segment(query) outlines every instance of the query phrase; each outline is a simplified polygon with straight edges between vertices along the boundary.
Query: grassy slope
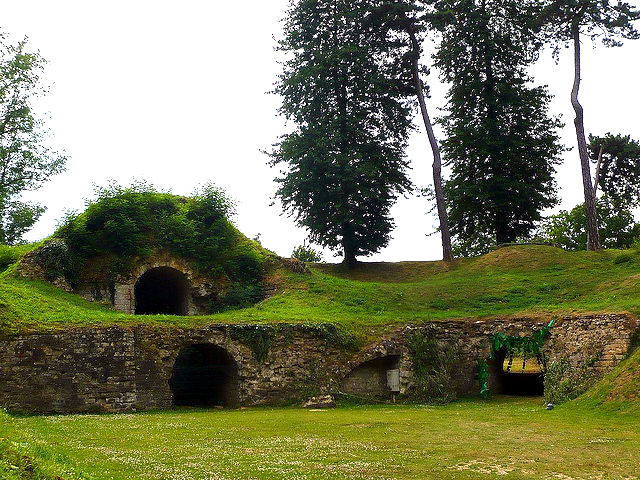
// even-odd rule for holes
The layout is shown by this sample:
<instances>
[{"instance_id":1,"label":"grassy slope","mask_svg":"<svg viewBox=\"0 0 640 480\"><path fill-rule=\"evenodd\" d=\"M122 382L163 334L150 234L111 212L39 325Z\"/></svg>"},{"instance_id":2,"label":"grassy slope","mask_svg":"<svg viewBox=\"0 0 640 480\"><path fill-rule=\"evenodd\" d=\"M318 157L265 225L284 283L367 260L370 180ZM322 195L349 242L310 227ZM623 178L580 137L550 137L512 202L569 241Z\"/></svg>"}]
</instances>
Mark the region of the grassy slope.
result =
<instances>
[{"instance_id":1,"label":"grassy slope","mask_svg":"<svg viewBox=\"0 0 640 480\"><path fill-rule=\"evenodd\" d=\"M207 317L181 317L157 316L144 318L145 322L161 324L191 325L215 322L333 322L361 326L377 326L403 322L518 314L549 316L556 314L591 311L628 311L640 315L640 254L634 251L566 252L560 249L542 246L506 247L483 257L459 260L452 265L436 262L364 263L354 271L346 271L339 265L313 265L311 275L281 273L282 292L250 308L225 312ZM18 329L46 329L69 325L93 325L139 323L142 318L119 314L99 305L95 305L43 283L14 278L9 267L0 277L0 329L6 332Z\"/></svg>"},{"instance_id":2,"label":"grassy slope","mask_svg":"<svg viewBox=\"0 0 640 480\"><path fill-rule=\"evenodd\" d=\"M581 397L574 401L575 405L587 407L598 407L600 410L626 413L629 412L640 415L640 348L636 348L634 352L598 383Z\"/></svg>"},{"instance_id":3,"label":"grassy slope","mask_svg":"<svg viewBox=\"0 0 640 480\"><path fill-rule=\"evenodd\" d=\"M441 479L621 479L637 478L640 446L640 415L606 415L588 408L563 406L550 411L545 410L538 399L498 399L490 401L468 400L437 407L409 406L381 406L347 407L317 412L293 408L228 410L181 410L128 415L88 415L13 417L0 413L0 430L11 439L71 459L78 469L94 480L219 479L408 479L436 478Z\"/></svg>"}]
</instances>

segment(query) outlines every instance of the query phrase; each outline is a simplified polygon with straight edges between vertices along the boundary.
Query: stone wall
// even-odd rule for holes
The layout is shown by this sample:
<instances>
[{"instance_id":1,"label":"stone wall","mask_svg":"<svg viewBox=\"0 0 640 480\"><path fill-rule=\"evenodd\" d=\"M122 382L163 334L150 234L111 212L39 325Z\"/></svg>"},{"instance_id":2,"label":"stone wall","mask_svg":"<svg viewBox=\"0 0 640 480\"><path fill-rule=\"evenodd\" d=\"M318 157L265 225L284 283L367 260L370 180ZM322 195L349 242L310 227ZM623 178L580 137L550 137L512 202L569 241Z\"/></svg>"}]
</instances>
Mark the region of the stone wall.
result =
<instances>
[{"instance_id":1,"label":"stone wall","mask_svg":"<svg viewBox=\"0 0 640 480\"><path fill-rule=\"evenodd\" d=\"M56 333L34 333L0 341L0 405L13 410L36 412L124 411L173 407L173 397L170 385L174 362L181 349L191 345L213 344L225 349L235 360L238 370L238 398L241 405L275 404L301 401L310 396L342 392L351 374L377 364L375 358L394 357L394 367L400 370L401 395L409 392L412 385L412 366L407 344L407 335L423 327L410 325L398 328L356 351L346 349L321 329L292 325L276 328L267 356L258 360L256 352L233 331L238 327L216 325L195 328L119 327L65 331ZM622 359L629 349L631 335L636 327L635 318L625 315L582 315L558 319L545 345L545 353L550 361L565 355L573 366L588 365L598 377L608 371ZM454 345L457 351L456 388L460 394L473 394L479 390L475 370L478 358L486 358L489 354L488 336L498 331L526 336L548 322L524 318L434 322L429 329L442 347ZM499 393L499 378L493 376L492 389Z\"/></svg>"}]
</instances>

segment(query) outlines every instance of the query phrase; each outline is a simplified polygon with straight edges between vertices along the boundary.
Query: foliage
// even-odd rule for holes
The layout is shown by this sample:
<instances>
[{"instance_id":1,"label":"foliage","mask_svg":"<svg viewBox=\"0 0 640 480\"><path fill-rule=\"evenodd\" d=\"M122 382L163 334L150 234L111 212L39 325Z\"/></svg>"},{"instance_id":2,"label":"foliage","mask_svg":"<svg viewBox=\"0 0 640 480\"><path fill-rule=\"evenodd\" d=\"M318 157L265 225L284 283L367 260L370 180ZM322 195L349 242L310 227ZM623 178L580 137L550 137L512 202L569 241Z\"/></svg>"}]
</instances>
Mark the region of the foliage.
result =
<instances>
[{"instance_id":1,"label":"foliage","mask_svg":"<svg viewBox=\"0 0 640 480\"><path fill-rule=\"evenodd\" d=\"M305 241L303 244L296 247L292 252L291 257L299 260L305 262L309 262L316 263L322 261L322 253L314 249L309 245L308 246Z\"/></svg>"},{"instance_id":2,"label":"foliage","mask_svg":"<svg viewBox=\"0 0 640 480\"><path fill-rule=\"evenodd\" d=\"M639 38L640 34L632 23L640 17L640 10L634 10L631 4L619 0L615 3L608 0L545 0L537 3L543 6L538 22L542 27L543 38L553 44L553 51L557 61L560 45L573 44L574 62L574 79L571 94L571 101L575 114L574 122L583 183L586 228L588 233L587 238L587 250L599 250L601 246L597 221L596 200L596 193L592 183L584 125L584 110L578 99L581 79L581 34L587 34L593 40L599 37L606 46L618 46L622 44L618 38Z\"/></svg>"},{"instance_id":3,"label":"foliage","mask_svg":"<svg viewBox=\"0 0 640 480\"><path fill-rule=\"evenodd\" d=\"M44 207L20 200L20 193L37 189L52 176L64 170L66 157L45 146L47 131L43 129L43 120L36 118L32 108L33 100L47 91L39 85L45 61L38 52L30 53L26 51L27 38L14 45L8 43L6 34L0 33L0 172L0 243L9 244L18 243L24 233L30 229L44 211Z\"/></svg>"},{"instance_id":4,"label":"foliage","mask_svg":"<svg viewBox=\"0 0 640 480\"><path fill-rule=\"evenodd\" d=\"M309 229L311 241L342 253L347 265L355 265L357 256L372 254L388 244L393 223L388 212L398 195L408 191L411 185L406 173L408 163L403 156L411 125L410 105L411 85L408 70L401 68L402 43L367 25L369 11L381 1L353 0L299 0L291 3L284 24L284 38L279 41L278 49L288 54L274 91L283 98L279 113L296 124L295 130L281 138L270 154L270 166L286 166L286 171L276 181L279 185L276 195L299 226Z\"/></svg>"},{"instance_id":5,"label":"foliage","mask_svg":"<svg viewBox=\"0 0 640 480\"><path fill-rule=\"evenodd\" d=\"M454 257L477 257L489 253L497 248L496 240L493 234L478 231L473 234L469 234L457 236L454 240L452 247Z\"/></svg>"},{"instance_id":6,"label":"foliage","mask_svg":"<svg viewBox=\"0 0 640 480\"><path fill-rule=\"evenodd\" d=\"M5 268L12 264L16 263L24 254L30 251L34 248L34 244L26 244L10 246L0 244L0 271Z\"/></svg>"},{"instance_id":7,"label":"foliage","mask_svg":"<svg viewBox=\"0 0 640 480\"><path fill-rule=\"evenodd\" d=\"M548 364L544 379L544 397L546 403L560 404L577 398L593 385L596 379L593 371L587 364L579 366L572 366L567 359L563 357Z\"/></svg>"},{"instance_id":8,"label":"foliage","mask_svg":"<svg viewBox=\"0 0 640 480\"><path fill-rule=\"evenodd\" d=\"M596 206L598 225L602 246L606 248L627 248L633 245L635 240L640 234L640 225L634 221L633 214L629 208L624 206L616 207L607 196L596 200ZM536 234L538 238L547 243L560 246L568 250L585 250L587 241L586 223L584 203L575 207L570 211L562 210L557 214L547 217L540 225Z\"/></svg>"},{"instance_id":9,"label":"foliage","mask_svg":"<svg viewBox=\"0 0 640 480\"><path fill-rule=\"evenodd\" d=\"M62 276L69 276L73 267L73 261L71 253L68 246L64 241L55 238L44 242L43 245L34 252L35 260L43 269L46 273L48 280L53 280Z\"/></svg>"},{"instance_id":10,"label":"foliage","mask_svg":"<svg viewBox=\"0 0 640 480\"><path fill-rule=\"evenodd\" d=\"M176 196L169 193L156 191L153 186L145 183L135 183L128 188L111 183L107 188L96 188L96 199L89 202L85 212L78 214L72 211L64 220L55 235L66 240L74 254L85 259L95 255L109 253L124 257L145 256L159 248L165 248L181 256L193 259L200 269L213 274L225 274L235 281L247 281L262 277L263 252L258 245L242 236L227 218L233 214L234 204L221 189L212 185L206 185L189 197Z\"/></svg>"},{"instance_id":11,"label":"foliage","mask_svg":"<svg viewBox=\"0 0 640 480\"><path fill-rule=\"evenodd\" d=\"M591 160L596 163L601 153L601 163L599 169L598 182L606 196L618 207L627 208L640 204L640 142L631 139L629 135L625 136L607 133L604 137L590 135L588 148Z\"/></svg>"},{"instance_id":12,"label":"foliage","mask_svg":"<svg viewBox=\"0 0 640 480\"><path fill-rule=\"evenodd\" d=\"M491 351L490 358L495 358L497 353L504 350L509 354L513 354L519 356L535 356L541 353L545 338L549 333L555 321L553 320L546 326L533 332L531 336L510 335L500 332L492 334L490 338Z\"/></svg>"},{"instance_id":13,"label":"foliage","mask_svg":"<svg viewBox=\"0 0 640 480\"><path fill-rule=\"evenodd\" d=\"M368 338L374 331L404 324L447 319L473 319L516 314L520 316L558 316L586 312L629 312L640 316L637 276L640 272L640 257L632 250L633 261L615 264L614 259L623 252L603 249L597 256L585 251L570 252L547 246L527 245L504 247L482 257L458 260L453 264L437 262L366 263L351 271L342 265L322 264L311 265L311 274L301 275L281 269L270 274L269 280L278 282L278 293L242 310L225 309L214 315L199 317L148 317L143 320L149 324L172 326L237 323L257 323L334 324L347 338ZM0 274L0 320L13 329L48 330L84 325L138 324L141 318L111 311L98 304L67 293L46 283L25 280L14 276L16 264Z\"/></svg>"},{"instance_id":14,"label":"foliage","mask_svg":"<svg viewBox=\"0 0 640 480\"><path fill-rule=\"evenodd\" d=\"M273 343L277 331L274 326L264 325L231 325L226 327L227 333L230 337L245 344L250 347L256 361L260 363L265 361Z\"/></svg>"},{"instance_id":15,"label":"foliage","mask_svg":"<svg viewBox=\"0 0 640 480\"><path fill-rule=\"evenodd\" d=\"M488 363L486 359L478 359L477 364L477 372L480 389L479 394L484 399L488 399L490 394L489 385L489 367Z\"/></svg>"},{"instance_id":16,"label":"foliage","mask_svg":"<svg viewBox=\"0 0 640 480\"><path fill-rule=\"evenodd\" d=\"M420 401L434 403L447 403L455 400L457 396L456 385L454 379L454 371L458 358L458 351L455 344L451 343L444 346L440 345L434 335L433 329L425 328L414 332L407 338L407 344L412 360L414 377L414 389L411 396Z\"/></svg>"},{"instance_id":17,"label":"foliage","mask_svg":"<svg viewBox=\"0 0 640 480\"><path fill-rule=\"evenodd\" d=\"M560 47L574 41L572 29L577 28L580 34L585 34L590 37L592 41L600 38L603 44L608 47L618 46L622 44L619 38L634 39L640 37L632 22L640 17L640 11L634 9L633 5L627 2L604 0L546 0L540 3L544 6L538 21L544 26L545 41L553 43L554 55L558 55Z\"/></svg>"},{"instance_id":18,"label":"foliage","mask_svg":"<svg viewBox=\"0 0 640 480\"><path fill-rule=\"evenodd\" d=\"M445 185L451 231L465 251L484 253L490 237L496 244L512 243L518 238L527 236L541 216L541 211L557 203L554 173L563 150L556 130L563 125L558 118L550 117L548 111L551 96L545 87L533 87L525 69L537 58L537 38L530 24L530 3L517 0L443 0L434 2L437 11L434 23L442 35L435 57L444 81L451 83L447 98L446 114L440 119L446 138L442 145L446 165L451 166L451 175Z\"/></svg>"}]
</instances>

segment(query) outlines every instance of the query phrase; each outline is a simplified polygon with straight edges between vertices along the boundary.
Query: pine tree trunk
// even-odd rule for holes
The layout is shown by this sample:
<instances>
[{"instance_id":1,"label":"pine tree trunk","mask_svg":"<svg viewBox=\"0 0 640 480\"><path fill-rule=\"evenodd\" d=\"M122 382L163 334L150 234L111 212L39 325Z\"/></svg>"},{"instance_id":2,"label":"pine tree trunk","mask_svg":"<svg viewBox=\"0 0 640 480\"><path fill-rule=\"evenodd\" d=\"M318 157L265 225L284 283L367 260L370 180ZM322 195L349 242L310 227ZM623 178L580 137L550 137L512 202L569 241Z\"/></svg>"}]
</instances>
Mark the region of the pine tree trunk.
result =
<instances>
[{"instance_id":1,"label":"pine tree trunk","mask_svg":"<svg viewBox=\"0 0 640 480\"><path fill-rule=\"evenodd\" d=\"M441 157L439 147L436 139L433 130L427 110L421 81L419 75L418 57L419 47L412 24L409 24L407 29L410 36L414 58L412 62L413 80L423 120L427 133L433 154L434 159L432 167L433 171L434 185L437 209L439 219L442 242L443 254L443 260L448 262L453 260L451 242L451 238L449 229L441 172Z\"/></svg>"},{"instance_id":2,"label":"pine tree trunk","mask_svg":"<svg viewBox=\"0 0 640 480\"><path fill-rule=\"evenodd\" d=\"M580 84L580 37L579 26L576 22L572 27L572 33L574 45L574 63L575 71L574 82L571 94L571 100L576 116L574 122L576 130L577 140L582 172L583 185L585 201L585 209L587 226L587 250L597 250L601 248L596 215L595 202L595 193L592 185L585 133L584 128L583 109L578 100L578 95Z\"/></svg>"}]
</instances>

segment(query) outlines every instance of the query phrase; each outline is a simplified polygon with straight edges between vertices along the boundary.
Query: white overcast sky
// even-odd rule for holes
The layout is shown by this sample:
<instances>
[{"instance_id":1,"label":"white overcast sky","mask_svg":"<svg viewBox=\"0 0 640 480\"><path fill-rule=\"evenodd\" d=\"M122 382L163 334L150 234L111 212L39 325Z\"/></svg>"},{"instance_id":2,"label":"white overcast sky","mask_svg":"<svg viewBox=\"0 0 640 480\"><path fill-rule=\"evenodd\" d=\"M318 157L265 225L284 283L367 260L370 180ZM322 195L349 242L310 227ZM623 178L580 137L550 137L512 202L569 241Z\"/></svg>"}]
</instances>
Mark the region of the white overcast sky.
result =
<instances>
[{"instance_id":1,"label":"white overcast sky","mask_svg":"<svg viewBox=\"0 0 640 480\"><path fill-rule=\"evenodd\" d=\"M0 31L9 33L14 43L27 34L29 50L39 50L48 62L43 80L52 86L50 93L36 105L40 112L48 112L47 126L53 135L50 144L71 156L65 172L28 197L47 206L48 210L28 236L31 241L50 235L65 209L83 209L84 199L92 196L93 184L105 185L110 178L127 185L135 178L148 180L160 188L187 195L198 185L210 181L222 187L238 201L237 226L251 238L260 232L263 245L286 257L306 238L306 232L294 225L293 220L281 214L280 205L269 206L276 187L272 180L277 173L266 165L267 159L259 150L269 148L288 127L276 114L279 98L267 94L280 70L272 36L279 36L287 0L250 0L242 2L115 0L107 1L38 0L2 1ZM640 109L640 41L628 41L621 49L593 48L585 37L580 99L585 109L585 124L588 134L621 133L640 139L639 115ZM427 237L438 221L424 213L431 207L423 197L401 198L391 211L397 225L390 245L369 260L376 261L427 260L442 258L438 234ZM564 115L562 138L565 144L574 147L573 112L568 98L573 78L571 50L562 51L560 65L554 63L548 51L532 71L537 84L547 84L555 96L551 112ZM563 209L581 203L582 186L576 148L566 154L557 174ZM412 166L411 177L417 186L430 185L432 159L425 133L419 129L411 138L408 154ZM440 85L435 69L428 79L433 94L427 105L433 117L444 104L445 85ZM325 260L334 261L330 253L325 253Z\"/></svg>"}]
</instances>

